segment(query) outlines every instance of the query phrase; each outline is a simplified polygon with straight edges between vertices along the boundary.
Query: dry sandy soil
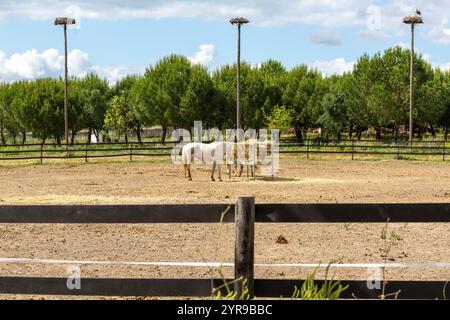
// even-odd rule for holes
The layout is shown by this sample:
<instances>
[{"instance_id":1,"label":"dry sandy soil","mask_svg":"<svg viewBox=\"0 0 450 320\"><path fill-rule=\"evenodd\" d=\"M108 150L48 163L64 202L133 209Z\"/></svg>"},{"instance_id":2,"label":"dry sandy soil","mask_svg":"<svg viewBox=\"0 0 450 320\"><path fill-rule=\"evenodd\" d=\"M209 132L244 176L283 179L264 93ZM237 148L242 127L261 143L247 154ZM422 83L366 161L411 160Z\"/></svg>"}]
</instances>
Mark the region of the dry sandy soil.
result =
<instances>
[{"instance_id":1,"label":"dry sandy soil","mask_svg":"<svg viewBox=\"0 0 450 320\"><path fill-rule=\"evenodd\" d=\"M236 178L214 183L209 181L207 167L193 169L194 182L185 181L182 169L169 163L109 163L80 165L68 164L37 166L0 166L0 205L29 204L141 204L164 203L233 203L238 195L254 195L259 203L305 202L309 203L450 202L450 164L435 162L318 160L313 161L285 157L281 162L281 173L275 181L262 180L254 181ZM200 261L233 262L233 225L103 225L0 225L0 258L24 258L115 261L170 261L185 262ZM384 247L381 232L384 226L379 224L290 224L258 224L256 231L256 263L327 263L337 259L350 263L382 263ZM389 254L389 262L450 262L450 226L446 224L390 224L388 233L394 232L395 236ZM217 271L206 268L187 268L135 266L99 266L81 265L83 277L217 277ZM67 276L67 267L61 265L0 264L0 276ZM411 279L450 280L450 269L435 270L392 270L388 272L388 279ZM256 268L256 278L290 278L303 277L312 271L287 268ZM346 271L336 270L336 277L367 279L367 269ZM288 239L288 244L277 244L276 240L281 235ZM231 276L232 270L225 268L226 275Z\"/></svg>"}]
</instances>

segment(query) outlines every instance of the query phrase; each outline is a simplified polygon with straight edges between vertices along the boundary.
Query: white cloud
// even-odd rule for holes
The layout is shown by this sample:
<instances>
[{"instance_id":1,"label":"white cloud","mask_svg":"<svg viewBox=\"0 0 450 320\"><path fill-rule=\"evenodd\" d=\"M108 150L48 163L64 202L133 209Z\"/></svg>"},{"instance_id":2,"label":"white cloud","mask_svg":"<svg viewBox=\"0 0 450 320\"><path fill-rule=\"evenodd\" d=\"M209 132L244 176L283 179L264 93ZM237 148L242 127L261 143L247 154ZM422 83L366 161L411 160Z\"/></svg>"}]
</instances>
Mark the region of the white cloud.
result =
<instances>
[{"instance_id":1,"label":"white cloud","mask_svg":"<svg viewBox=\"0 0 450 320\"><path fill-rule=\"evenodd\" d=\"M190 60L192 64L197 64L205 66L207 66L213 61L215 54L215 46L211 44L202 44L199 48L199 49L193 56L189 57L189 61Z\"/></svg>"},{"instance_id":2,"label":"white cloud","mask_svg":"<svg viewBox=\"0 0 450 320\"><path fill-rule=\"evenodd\" d=\"M390 0L382 2L377 6L372 5L368 8L367 17L367 29L360 32L362 36L377 38L381 38L394 36L399 37L407 37L410 32L410 28L403 24L403 17L414 14L417 7L421 10L425 25L417 26L417 33L423 37L437 44L450 45L450 0L418 0L414 1L408 0Z\"/></svg>"},{"instance_id":3,"label":"white cloud","mask_svg":"<svg viewBox=\"0 0 450 320\"><path fill-rule=\"evenodd\" d=\"M35 48L21 53L15 53L8 58L4 52L0 51L0 81L10 82L24 79L29 80L48 77L59 77L64 75L64 56L56 49L49 49L39 53ZM68 54L69 76L83 77L90 73L95 72L108 80L111 85L113 85L128 74L143 73L144 69L131 66L118 66L104 67L94 66L91 62L88 54L79 49L75 49Z\"/></svg>"},{"instance_id":4,"label":"white cloud","mask_svg":"<svg viewBox=\"0 0 450 320\"><path fill-rule=\"evenodd\" d=\"M22 18L42 20L53 18L60 15L77 15L79 19L83 18L94 19L123 19L148 18L157 19L179 17L225 20L235 16L246 16L256 25L264 26L269 25L281 25L291 23L303 23L323 26L327 27L348 26L364 23L365 8L370 4L370 0L280 0L276 1L264 0L157 0L150 1L134 0L123 1L115 0L70 0L2 0L0 4L0 19L11 19Z\"/></svg>"},{"instance_id":5,"label":"white cloud","mask_svg":"<svg viewBox=\"0 0 450 320\"><path fill-rule=\"evenodd\" d=\"M98 75L103 78L107 79L108 83L112 86L122 79L128 75L142 75L145 71L145 67L140 67L132 65L121 65L117 66L103 67L95 66L94 68Z\"/></svg>"},{"instance_id":6,"label":"white cloud","mask_svg":"<svg viewBox=\"0 0 450 320\"><path fill-rule=\"evenodd\" d=\"M325 45L334 46L339 46L342 42L342 38L340 33L336 31L332 30L324 30L313 33L309 39L312 43Z\"/></svg>"},{"instance_id":7,"label":"white cloud","mask_svg":"<svg viewBox=\"0 0 450 320\"><path fill-rule=\"evenodd\" d=\"M60 54L57 49L49 49L39 53L35 48L21 53L12 54L10 57L6 57L5 53L0 51L0 80L5 81L12 81L22 79L32 79L46 77L56 77L62 75L64 68L64 56ZM68 57L69 65L69 73L74 76L83 76L93 70L88 55L80 50L76 49L69 53Z\"/></svg>"},{"instance_id":8,"label":"white cloud","mask_svg":"<svg viewBox=\"0 0 450 320\"><path fill-rule=\"evenodd\" d=\"M356 26L360 27L360 35L367 37L374 37L378 39L393 36L406 36L409 30L402 23L402 18L406 15L413 14L416 8L420 8L423 14L425 23L420 32L433 41L442 44L450 44L450 0L385 0L381 1L365 0L216 0L153 0L149 1L137 0L70 0L0 0L0 20L21 19L47 20L62 15L71 15L78 19L91 19L104 20L148 18L152 19L175 18L196 18L208 20L221 20L225 22L230 18L236 16L244 16L250 19L252 25L263 26L283 25L292 23L312 25L327 28L351 27Z\"/></svg>"},{"instance_id":9,"label":"white cloud","mask_svg":"<svg viewBox=\"0 0 450 320\"><path fill-rule=\"evenodd\" d=\"M317 69L320 72L325 76L337 75L341 75L345 73L345 72L349 72L352 71L356 62L348 62L343 58L339 58L334 60L321 61L317 61L313 63L310 65L313 69Z\"/></svg>"},{"instance_id":10,"label":"white cloud","mask_svg":"<svg viewBox=\"0 0 450 320\"><path fill-rule=\"evenodd\" d=\"M449 63L433 64L434 67L443 71L445 71L449 72L450 70L450 61Z\"/></svg>"},{"instance_id":11,"label":"white cloud","mask_svg":"<svg viewBox=\"0 0 450 320\"><path fill-rule=\"evenodd\" d=\"M131 19L197 18L207 20L219 20L225 23L230 18L236 16L246 16L254 26L268 26L292 24L305 24L324 28L335 29L345 27L358 27L360 36L383 40L393 37L407 37L410 31L402 22L402 18L407 15L413 14L416 8L420 8L424 17L425 25L418 28L419 34L437 44L450 45L450 0L385 0L381 1L367 0L216 0L126 0L71 0L0 0L0 20L30 19L37 20L50 20L57 16L66 15L74 16L79 21L86 19L106 20Z\"/></svg>"}]
</instances>

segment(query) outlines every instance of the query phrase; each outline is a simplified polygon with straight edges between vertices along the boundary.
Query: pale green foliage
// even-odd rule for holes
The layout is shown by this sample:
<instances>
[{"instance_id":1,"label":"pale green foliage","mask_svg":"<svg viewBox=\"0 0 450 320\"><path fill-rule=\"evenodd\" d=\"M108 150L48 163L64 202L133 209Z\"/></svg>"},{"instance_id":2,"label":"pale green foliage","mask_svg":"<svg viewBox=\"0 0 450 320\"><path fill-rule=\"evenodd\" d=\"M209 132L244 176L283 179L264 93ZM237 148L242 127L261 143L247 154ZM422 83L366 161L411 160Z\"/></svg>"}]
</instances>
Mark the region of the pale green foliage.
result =
<instances>
[{"instance_id":1,"label":"pale green foliage","mask_svg":"<svg viewBox=\"0 0 450 320\"><path fill-rule=\"evenodd\" d=\"M276 106L272 109L271 113L265 116L265 120L269 128L272 129L286 130L292 128L293 121L294 117L294 112L286 107L287 106Z\"/></svg>"},{"instance_id":2,"label":"pale green foliage","mask_svg":"<svg viewBox=\"0 0 450 320\"><path fill-rule=\"evenodd\" d=\"M130 128L129 123L133 121L134 117L133 113L130 107L126 102L125 96L115 96L108 102L108 107L105 118L105 128L111 130L120 137L130 132Z\"/></svg>"},{"instance_id":3,"label":"pale green foliage","mask_svg":"<svg viewBox=\"0 0 450 320\"><path fill-rule=\"evenodd\" d=\"M295 287L294 293L292 297L293 299L312 300L338 300L341 296L343 292L347 290L349 286L343 286L340 281L336 281L332 279L328 281L329 265L326 271L325 279L320 287L317 283L315 279L317 274L318 268L306 279L301 288Z\"/></svg>"}]
</instances>

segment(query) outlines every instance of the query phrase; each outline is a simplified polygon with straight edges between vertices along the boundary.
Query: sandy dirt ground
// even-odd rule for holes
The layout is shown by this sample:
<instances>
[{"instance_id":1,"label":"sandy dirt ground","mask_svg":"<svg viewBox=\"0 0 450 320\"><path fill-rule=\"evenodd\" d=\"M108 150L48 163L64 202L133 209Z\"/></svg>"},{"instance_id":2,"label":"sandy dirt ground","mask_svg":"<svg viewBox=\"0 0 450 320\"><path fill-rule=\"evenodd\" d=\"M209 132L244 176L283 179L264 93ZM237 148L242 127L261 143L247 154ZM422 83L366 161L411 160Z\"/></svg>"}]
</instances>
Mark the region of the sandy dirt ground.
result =
<instances>
[{"instance_id":1,"label":"sandy dirt ground","mask_svg":"<svg viewBox=\"0 0 450 320\"><path fill-rule=\"evenodd\" d=\"M182 168L168 163L118 163L77 165L67 164L36 166L0 166L0 205L29 204L84 204L233 203L238 195L254 195L258 203L355 203L450 202L450 164L435 162L317 160L312 161L292 157L282 159L280 176L274 181L266 180L249 181L243 177L214 183L209 180L207 167L198 167L193 170L194 182L185 181ZM20 258L109 261L233 262L233 225L37 225L4 225L0 226L0 258ZM327 263L337 260L346 263L382 263L385 259L385 242L381 237L383 224L258 224L256 228L256 263ZM388 263L450 262L450 226L446 224L390 224L388 233L392 238L388 258ZM205 268L191 268L101 265L81 265L82 276L93 277L209 278L218 276L217 270ZM67 276L67 265L16 264L0 264L0 276ZM409 279L450 280L450 270L396 270L388 270L388 279ZM256 268L256 278L303 278L312 271L290 268ZM332 270L337 278L368 279L367 269L345 270ZM279 235L287 239L287 244L276 244ZM232 269L224 268L225 276L232 276Z\"/></svg>"}]
</instances>

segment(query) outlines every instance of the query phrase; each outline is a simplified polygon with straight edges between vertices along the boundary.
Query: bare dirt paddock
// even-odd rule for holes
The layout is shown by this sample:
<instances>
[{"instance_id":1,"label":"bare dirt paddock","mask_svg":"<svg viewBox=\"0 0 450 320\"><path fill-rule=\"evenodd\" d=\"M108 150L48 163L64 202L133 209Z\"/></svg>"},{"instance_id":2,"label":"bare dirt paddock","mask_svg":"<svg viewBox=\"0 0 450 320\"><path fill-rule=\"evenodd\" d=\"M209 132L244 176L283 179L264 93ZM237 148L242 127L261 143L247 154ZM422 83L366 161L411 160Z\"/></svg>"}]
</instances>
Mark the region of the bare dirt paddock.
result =
<instances>
[{"instance_id":1,"label":"bare dirt paddock","mask_svg":"<svg viewBox=\"0 0 450 320\"><path fill-rule=\"evenodd\" d=\"M450 202L450 164L435 162L318 160L311 161L290 157L282 159L280 176L274 181L264 180L250 181L244 178L225 178L223 182L211 183L206 168L195 168L193 172L194 182L185 181L182 168L166 162L113 163L0 166L0 205L27 204L86 204L233 203L238 195L254 195L258 203L375 203L386 202L393 203ZM178 225L0 225L0 258L24 258L70 260L174 262L233 262L233 225ZM385 244L381 237L383 224L258 224L256 231L256 263L327 263L338 259L345 263L383 263ZM388 233L392 239L392 248L389 253L388 263L450 262L450 226L446 224L390 224ZM209 278L218 276L217 270L196 268L102 265L81 265L83 277L114 277ZM17 264L0 264L0 276L67 276L67 267L63 265ZM388 279L408 279L450 280L450 269L426 270L404 270L394 269L388 271ZM256 278L303 278L313 270L257 267ZM346 270L339 269L334 271L338 278L366 279L368 274L366 269ZM277 244L276 240L281 235L288 240L288 244ZM225 276L232 276L232 269L225 268Z\"/></svg>"}]
</instances>

